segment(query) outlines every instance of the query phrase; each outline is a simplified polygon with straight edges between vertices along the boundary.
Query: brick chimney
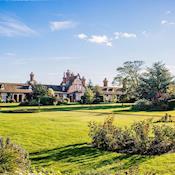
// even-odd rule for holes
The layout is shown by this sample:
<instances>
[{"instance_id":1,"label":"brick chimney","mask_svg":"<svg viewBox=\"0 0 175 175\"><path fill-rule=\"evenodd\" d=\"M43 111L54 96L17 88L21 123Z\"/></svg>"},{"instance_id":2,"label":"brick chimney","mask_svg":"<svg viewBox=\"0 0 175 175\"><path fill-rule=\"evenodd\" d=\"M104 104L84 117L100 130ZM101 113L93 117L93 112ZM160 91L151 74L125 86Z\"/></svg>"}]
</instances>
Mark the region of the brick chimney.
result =
<instances>
[{"instance_id":1,"label":"brick chimney","mask_svg":"<svg viewBox=\"0 0 175 175\"><path fill-rule=\"evenodd\" d=\"M30 75L30 80L26 82L30 85L34 85L37 84L37 80L36 82L34 75L35 76L33 72L31 72Z\"/></svg>"},{"instance_id":2,"label":"brick chimney","mask_svg":"<svg viewBox=\"0 0 175 175\"><path fill-rule=\"evenodd\" d=\"M34 81L34 73L32 71L30 74L30 80L31 82Z\"/></svg>"},{"instance_id":3,"label":"brick chimney","mask_svg":"<svg viewBox=\"0 0 175 175\"><path fill-rule=\"evenodd\" d=\"M82 82L83 86L86 86L86 80L84 76L82 78Z\"/></svg>"},{"instance_id":4,"label":"brick chimney","mask_svg":"<svg viewBox=\"0 0 175 175\"><path fill-rule=\"evenodd\" d=\"M69 81L71 75L70 70L67 70L66 75L66 80Z\"/></svg>"},{"instance_id":5,"label":"brick chimney","mask_svg":"<svg viewBox=\"0 0 175 175\"><path fill-rule=\"evenodd\" d=\"M106 77L103 81L103 85L104 87L108 87L108 81Z\"/></svg>"},{"instance_id":6,"label":"brick chimney","mask_svg":"<svg viewBox=\"0 0 175 175\"><path fill-rule=\"evenodd\" d=\"M64 71L63 79L63 83L66 84L66 78L65 73Z\"/></svg>"}]
</instances>

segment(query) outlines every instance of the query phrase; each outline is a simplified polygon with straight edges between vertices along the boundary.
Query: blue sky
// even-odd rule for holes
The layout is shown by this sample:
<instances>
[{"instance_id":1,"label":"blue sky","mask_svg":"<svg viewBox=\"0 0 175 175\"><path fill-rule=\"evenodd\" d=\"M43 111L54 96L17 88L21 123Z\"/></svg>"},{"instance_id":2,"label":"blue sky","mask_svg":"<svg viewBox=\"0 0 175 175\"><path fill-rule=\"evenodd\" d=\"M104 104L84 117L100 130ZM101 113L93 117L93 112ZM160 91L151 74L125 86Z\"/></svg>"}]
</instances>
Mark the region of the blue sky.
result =
<instances>
[{"instance_id":1,"label":"blue sky","mask_svg":"<svg viewBox=\"0 0 175 175\"><path fill-rule=\"evenodd\" d=\"M91 79L94 84L101 84L104 77L107 77L111 83L116 72L116 67L120 66L124 61L133 60L141 60L145 61L146 65L150 65L154 62L160 60L166 63L172 72L175 73L175 48L175 0L107 0L88 0L90 1L79 0L35 1L0 1L0 82L26 82L31 71L36 74L36 78L40 83L59 84L62 79L63 72L68 69L85 76L87 80Z\"/></svg>"}]
</instances>

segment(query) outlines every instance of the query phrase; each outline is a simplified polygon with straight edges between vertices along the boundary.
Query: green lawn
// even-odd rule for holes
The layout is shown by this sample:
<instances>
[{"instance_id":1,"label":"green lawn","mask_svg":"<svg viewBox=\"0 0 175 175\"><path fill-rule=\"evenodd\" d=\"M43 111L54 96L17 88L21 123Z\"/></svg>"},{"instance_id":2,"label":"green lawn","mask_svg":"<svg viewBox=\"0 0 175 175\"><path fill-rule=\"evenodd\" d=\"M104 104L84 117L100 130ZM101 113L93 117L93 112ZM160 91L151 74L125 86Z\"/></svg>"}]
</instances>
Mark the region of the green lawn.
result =
<instances>
[{"instance_id":1,"label":"green lawn","mask_svg":"<svg viewBox=\"0 0 175 175\"><path fill-rule=\"evenodd\" d=\"M116 172L119 170L125 170L131 167L138 167L141 175L143 171L154 171L162 175L175 174L175 153L160 155L162 156L148 156L130 155L101 151L91 147L90 144L90 140L88 136L88 122L93 120L102 122L106 116L111 115L115 116L115 123L121 126L130 125L132 122L149 118L158 119L166 112L134 112L129 110L131 104L127 104L123 107L119 104L95 105L73 105L61 106L41 107L40 112L38 113L3 113L8 110L14 110L26 108L39 108L37 107L18 107L15 105L2 104L0 107L2 113L0 113L0 135L5 137L9 136L13 141L21 145L30 152L30 156L33 166L42 166L51 169L59 170L64 173L74 174L80 171L89 171L93 170L102 171L108 171L112 173ZM168 111L169 114L175 115L175 111Z\"/></svg>"}]
</instances>

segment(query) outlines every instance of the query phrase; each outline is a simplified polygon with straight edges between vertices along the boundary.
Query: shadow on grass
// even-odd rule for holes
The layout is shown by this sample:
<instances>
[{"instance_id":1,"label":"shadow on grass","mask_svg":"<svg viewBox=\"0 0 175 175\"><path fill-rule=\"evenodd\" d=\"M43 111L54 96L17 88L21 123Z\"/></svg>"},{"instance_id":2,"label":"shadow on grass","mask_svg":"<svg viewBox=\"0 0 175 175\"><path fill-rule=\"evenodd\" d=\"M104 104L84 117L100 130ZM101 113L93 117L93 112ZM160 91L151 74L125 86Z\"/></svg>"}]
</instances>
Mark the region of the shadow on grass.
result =
<instances>
[{"instance_id":1,"label":"shadow on grass","mask_svg":"<svg viewBox=\"0 0 175 175\"><path fill-rule=\"evenodd\" d=\"M86 106L88 105L84 106L83 105L81 106L65 106L61 107L61 106L57 108L41 108L40 112L41 110L42 112L57 111L71 111L86 110L100 110L109 109L124 108L129 107L129 105L121 106L123 105L90 105Z\"/></svg>"},{"instance_id":2,"label":"shadow on grass","mask_svg":"<svg viewBox=\"0 0 175 175\"><path fill-rule=\"evenodd\" d=\"M164 115L162 114L156 114L153 112L164 112L165 114L169 112L170 111L161 111L163 110L159 111L161 110L157 111L142 111L130 109L122 109L124 110L120 109L122 110L115 110L114 109L113 114L116 114L128 116L138 116L142 117L140 116L147 117L161 117ZM139 112L144 112L143 114ZM172 117L174 117L173 115Z\"/></svg>"},{"instance_id":3,"label":"shadow on grass","mask_svg":"<svg viewBox=\"0 0 175 175\"><path fill-rule=\"evenodd\" d=\"M37 166L47 166L52 162L59 162L67 164L71 164L71 166L77 165L76 166L82 167L82 170L87 169L87 168L91 170L94 169L98 170L96 169L102 168L108 165L112 167L107 169L111 171L125 170L131 167L136 166L140 164L150 158L149 156L134 155L122 154L115 153L104 151L94 148L89 145L85 143L81 144L69 145L67 146L50 150L46 150L39 152L37 152L30 154L32 162L33 163ZM69 171L74 171L70 168L66 169Z\"/></svg>"},{"instance_id":4,"label":"shadow on grass","mask_svg":"<svg viewBox=\"0 0 175 175\"><path fill-rule=\"evenodd\" d=\"M3 105L1 104L0 103L0 108L15 108L19 106L19 104L12 105L6 104L8 105L4 104Z\"/></svg>"},{"instance_id":5,"label":"shadow on grass","mask_svg":"<svg viewBox=\"0 0 175 175\"><path fill-rule=\"evenodd\" d=\"M75 106L71 106L67 105L69 106L62 106L54 107L56 106L52 107L53 106L47 107L40 107L40 109L34 108L29 108L31 109L25 108L18 110L19 109L13 110L5 110L0 112L9 113L19 113L19 111L23 111L27 110L25 111L32 110L39 110L41 112L48 112L65 111L72 111L89 110L93 111L96 110L105 110L110 109L108 110L112 109L123 108L123 109L130 106L131 105L123 105L125 106L119 105L85 105L79 106L73 105Z\"/></svg>"}]
</instances>

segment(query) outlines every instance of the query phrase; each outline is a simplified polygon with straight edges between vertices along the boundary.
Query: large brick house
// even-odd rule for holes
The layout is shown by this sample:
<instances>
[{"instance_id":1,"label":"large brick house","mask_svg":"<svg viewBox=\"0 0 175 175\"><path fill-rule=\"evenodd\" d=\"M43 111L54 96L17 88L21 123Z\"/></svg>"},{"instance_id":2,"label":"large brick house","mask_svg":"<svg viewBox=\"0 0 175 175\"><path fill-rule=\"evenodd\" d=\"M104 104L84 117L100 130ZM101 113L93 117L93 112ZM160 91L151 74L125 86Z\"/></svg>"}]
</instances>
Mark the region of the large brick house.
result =
<instances>
[{"instance_id":1,"label":"large brick house","mask_svg":"<svg viewBox=\"0 0 175 175\"><path fill-rule=\"evenodd\" d=\"M81 98L84 94L86 86L86 80L85 78L80 76L79 74L75 75L68 70L66 71L68 72L64 73L64 74L62 82L58 85L52 85L44 84L42 85L48 88L46 89L53 89L56 96L63 100L63 99L68 98L69 98L71 102L81 101L80 100ZM32 86L36 84L37 84L37 82L33 73L31 73L30 76L30 80L25 83L6 83L0 82L0 97L1 101L6 102L10 101L19 102L23 102L28 94L32 93ZM104 92L106 102L107 101L111 101L114 96L120 95L121 91L118 89L114 87L108 87L108 80L105 78L103 82L103 86L101 86L103 92Z\"/></svg>"},{"instance_id":2,"label":"large brick house","mask_svg":"<svg viewBox=\"0 0 175 175\"><path fill-rule=\"evenodd\" d=\"M79 101L84 93L85 91L85 81L86 81L84 77L80 77L80 75L79 74L75 75L68 70L66 73L64 73L63 79L60 85L49 85L43 84L43 86L47 87L48 90L50 88L54 90L56 96L58 96L63 99L68 98L73 102L75 101ZM8 83L0 82L0 95L1 101L5 102L10 101L19 102L23 102L25 99L26 95L32 93L32 86L38 83L36 81L33 73L31 73L30 76L30 80L23 84L24 83Z\"/></svg>"},{"instance_id":3,"label":"large brick house","mask_svg":"<svg viewBox=\"0 0 175 175\"><path fill-rule=\"evenodd\" d=\"M68 70L66 71L68 72L64 73L63 79L60 85L43 85L45 86L49 89L50 88L54 90L56 96L58 96L62 99L69 98L71 102L79 101L81 100L81 96L84 95L85 90L85 86L86 82L85 78L80 76L79 74L75 75Z\"/></svg>"}]
</instances>

